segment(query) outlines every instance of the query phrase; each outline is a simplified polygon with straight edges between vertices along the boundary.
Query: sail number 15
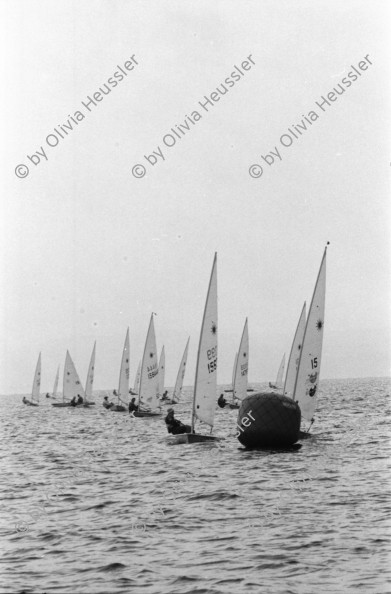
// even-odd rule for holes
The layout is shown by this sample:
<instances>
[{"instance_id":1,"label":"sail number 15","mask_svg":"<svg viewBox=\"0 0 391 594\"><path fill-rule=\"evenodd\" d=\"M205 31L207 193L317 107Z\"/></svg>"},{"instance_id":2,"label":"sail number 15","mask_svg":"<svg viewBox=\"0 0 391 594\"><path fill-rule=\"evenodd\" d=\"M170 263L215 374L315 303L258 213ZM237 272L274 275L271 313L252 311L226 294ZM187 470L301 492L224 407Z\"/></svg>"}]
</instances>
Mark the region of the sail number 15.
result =
<instances>
[{"instance_id":1,"label":"sail number 15","mask_svg":"<svg viewBox=\"0 0 391 594\"><path fill-rule=\"evenodd\" d=\"M312 369L317 368L318 363L317 362L317 357L313 358L315 359L311 359L311 367Z\"/></svg>"}]
</instances>

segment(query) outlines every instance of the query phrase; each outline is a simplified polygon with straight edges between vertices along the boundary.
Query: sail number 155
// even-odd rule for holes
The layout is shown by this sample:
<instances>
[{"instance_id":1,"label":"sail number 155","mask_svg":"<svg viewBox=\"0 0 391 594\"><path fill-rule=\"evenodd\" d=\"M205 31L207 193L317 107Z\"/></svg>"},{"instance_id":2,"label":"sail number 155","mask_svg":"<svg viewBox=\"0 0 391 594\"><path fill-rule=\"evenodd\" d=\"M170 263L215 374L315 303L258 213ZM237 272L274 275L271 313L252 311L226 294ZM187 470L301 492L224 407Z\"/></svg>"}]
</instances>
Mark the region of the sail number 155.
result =
<instances>
[{"instance_id":1,"label":"sail number 155","mask_svg":"<svg viewBox=\"0 0 391 594\"><path fill-rule=\"evenodd\" d=\"M209 373L216 371L217 367L217 358L216 358L209 363L207 364Z\"/></svg>"}]
</instances>

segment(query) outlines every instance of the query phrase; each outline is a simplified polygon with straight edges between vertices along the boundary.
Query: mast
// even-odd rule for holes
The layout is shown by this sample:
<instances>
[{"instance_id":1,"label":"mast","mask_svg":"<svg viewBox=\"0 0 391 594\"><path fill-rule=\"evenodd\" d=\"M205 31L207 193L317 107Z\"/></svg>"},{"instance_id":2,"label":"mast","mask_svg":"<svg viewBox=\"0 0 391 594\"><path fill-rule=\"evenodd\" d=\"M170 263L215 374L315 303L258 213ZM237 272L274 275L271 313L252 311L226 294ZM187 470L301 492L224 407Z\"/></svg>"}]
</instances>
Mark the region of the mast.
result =
<instances>
[{"instance_id":1,"label":"mast","mask_svg":"<svg viewBox=\"0 0 391 594\"><path fill-rule=\"evenodd\" d=\"M304 303L301 314L299 319L294 337L292 344L289 358L288 363L283 390L283 395L287 395L287 389L288 379L291 385L291 378L293 371L293 365L295 369L295 379L297 374L300 354L303 341L305 327L306 305L306 301ZM296 356L295 349L299 349L299 357L297 357L295 361L293 360ZM298 336L301 334L300 330L304 324L304 328L302 336ZM300 341L296 347L296 342L299 337Z\"/></svg>"}]
</instances>

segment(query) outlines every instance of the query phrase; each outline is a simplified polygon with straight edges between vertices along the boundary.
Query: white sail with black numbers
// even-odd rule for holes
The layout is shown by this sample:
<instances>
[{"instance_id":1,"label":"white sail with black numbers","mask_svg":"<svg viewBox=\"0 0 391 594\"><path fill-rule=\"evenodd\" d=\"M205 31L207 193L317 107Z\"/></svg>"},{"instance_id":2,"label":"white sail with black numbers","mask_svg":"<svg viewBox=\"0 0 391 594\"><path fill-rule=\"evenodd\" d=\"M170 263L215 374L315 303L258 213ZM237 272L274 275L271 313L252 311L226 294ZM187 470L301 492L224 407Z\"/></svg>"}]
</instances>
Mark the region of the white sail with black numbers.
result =
<instances>
[{"instance_id":1,"label":"white sail with black numbers","mask_svg":"<svg viewBox=\"0 0 391 594\"><path fill-rule=\"evenodd\" d=\"M41 353L39 353L38 361L37 362L34 377L32 389L32 400L35 404L39 402L40 389L41 381Z\"/></svg>"},{"instance_id":2,"label":"white sail with black numbers","mask_svg":"<svg viewBox=\"0 0 391 594\"><path fill-rule=\"evenodd\" d=\"M326 246L323 256L308 315L300 357L298 370L294 392L293 399L297 401L300 407L302 415L306 420L311 421L316 407L321 363L325 310L326 272L326 260L327 248Z\"/></svg>"},{"instance_id":3,"label":"white sail with black numbers","mask_svg":"<svg viewBox=\"0 0 391 594\"><path fill-rule=\"evenodd\" d=\"M128 405L127 399L129 395L129 328L127 328L127 331L124 344L121 361L120 373L119 377L118 400L118 405Z\"/></svg>"},{"instance_id":4,"label":"white sail with black numbers","mask_svg":"<svg viewBox=\"0 0 391 594\"><path fill-rule=\"evenodd\" d=\"M246 319L237 356L236 366L234 379L233 394L233 399L243 400L247 395L248 373L249 349L248 324L247 317Z\"/></svg>"},{"instance_id":5,"label":"white sail with black numbers","mask_svg":"<svg viewBox=\"0 0 391 594\"><path fill-rule=\"evenodd\" d=\"M79 395L84 397L84 390L81 383L72 359L68 351L67 350L64 368L63 389L63 400L66 402Z\"/></svg>"},{"instance_id":6,"label":"white sail with black numbers","mask_svg":"<svg viewBox=\"0 0 391 594\"><path fill-rule=\"evenodd\" d=\"M156 342L154 326L154 318L152 313L150 320L144 351L141 368L139 395L139 406L142 410L146 408L154 413L159 406L158 392L159 388L159 374Z\"/></svg>"},{"instance_id":7,"label":"white sail with black numbers","mask_svg":"<svg viewBox=\"0 0 391 594\"><path fill-rule=\"evenodd\" d=\"M184 377L186 369L187 360L189 343L190 338L189 337L182 357L177 376L173 394L172 399L178 401L181 395L183 386Z\"/></svg>"},{"instance_id":8,"label":"white sail with black numbers","mask_svg":"<svg viewBox=\"0 0 391 594\"><path fill-rule=\"evenodd\" d=\"M193 400L192 432L194 429L195 418L213 427L216 404L217 372L217 363L218 359L217 346L218 329L217 308L217 254L215 254L206 301L201 329L196 368L195 384Z\"/></svg>"},{"instance_id":9,"label":"white sail with black numbers","mask_svg":"<svg viewBox=\"0 0 391 594\"><path fill-rule=\"evenodd\" d=\"M283 392L285 396L292 398L294 389L300 356L304 335L306 320L306 303L304 303L295 334L292 345L289 359Z\"/></svg>"}]
</instances>

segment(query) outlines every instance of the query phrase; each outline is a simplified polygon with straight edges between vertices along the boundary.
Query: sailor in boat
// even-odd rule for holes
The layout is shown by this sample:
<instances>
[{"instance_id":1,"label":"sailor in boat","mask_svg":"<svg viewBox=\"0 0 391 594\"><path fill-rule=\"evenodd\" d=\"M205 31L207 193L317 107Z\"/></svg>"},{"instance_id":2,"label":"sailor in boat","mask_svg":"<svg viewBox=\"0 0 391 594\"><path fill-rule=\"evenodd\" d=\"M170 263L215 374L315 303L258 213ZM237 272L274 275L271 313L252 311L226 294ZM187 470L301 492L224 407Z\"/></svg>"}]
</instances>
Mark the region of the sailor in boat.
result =
<instances>
[{"instance_id":1,"label":"sailor in boat","mask_svg":"<svg viewBox=\"0 0 391 594\"><path fill-rule=\"evenodd\" d=\"M165 421L167 428L168 432L174 435L186 433L191 433L191 427L182 423L182 422L174 418L174 409L169 408L167 412L167 416L165 417Z\"/></svg>"},{"instance_id":2,"label":"sailor in boat","mask_svg":"<svg viewBox=\"0 0 391 594\"><path fill-rule=\"evenodd\" d=\"M128 407L129 413L133 412L138 411L138 406L135 402L135 397L133 397L130 402Z\"/></svg>"},{"instance_id":3,"label":"sailor in boat","mask_svg":"<svg viewBox=\"0 0 391 594\"><path fill-rule=\"evenodd\" d=\"M106 409L110 409L113 405L113 403L108 401L108 396L105 396L103 400L103 405Z\"/></svg>"},{"instance_id":4,"label":"sailor in boat","mask_svg":"<svg viewBox=\"0 0 391 594\"><path fill-rule=\"evenodd\" d=\"M227 403L224 397L224 395L223 393L219 395L218 401L218 405L220 408L224 408L225 407Z\"/></svg>"},{"instance_id":5,"label":"sailor in boat","mask_svg":"<svg viewBox=\"0 0 391 594\"><path fill-rule=\"evenodd\" d=\"M29 404L29 402L26 397L23 397L22 403L23 402L25 404Z\"/></svg>"},{"instance_id":6,"label":"sailor in boat","mask_svg":"<svg viewBox=\"0 0 391 594\"><path fill-rule=\"evenodd\" d=\"M70 404L70 405L74 407L77 406L76 396L75 396L71 399Z\"/></svg>"},{"instance_id":7,"label":"sailor in boat","mask_svg":"<svg viewBox=\"0 0 391 594\"><path fill-rule=\"evenodd\" d=\"M168 400L168 391L166 390L163 394L161 398L161 402L162 401Z\"/></svg>"},{"instance_id":8,"label":"sailor in boat","mask_svg":"<svg viewBox=\"0 0 391 594\"><path fill-rule=\"evenodd\" d=\"M48 393L46 393L46 398L50 398L50 394Z\"/></svg>"},{"instance_id":9,"label":"sailor in boat","mask_svg":"<svg viewBox=\"0 0 391 594\"><path fill-rule=\"evenodd\" d=\"M78 394L77 405L80 405L84 403L84 401L81 395Z\"/></svg>"},{"instance_id":10,"label":"sailor in boat","mask_svg":"<svg viewBox=\"0 0 391 594\"><path fill-rule=\"evenodd\" d=\"M272 389L278 389L276 385L273 385L269 380L269 387Z\"/></svg>"}]
</instances>

